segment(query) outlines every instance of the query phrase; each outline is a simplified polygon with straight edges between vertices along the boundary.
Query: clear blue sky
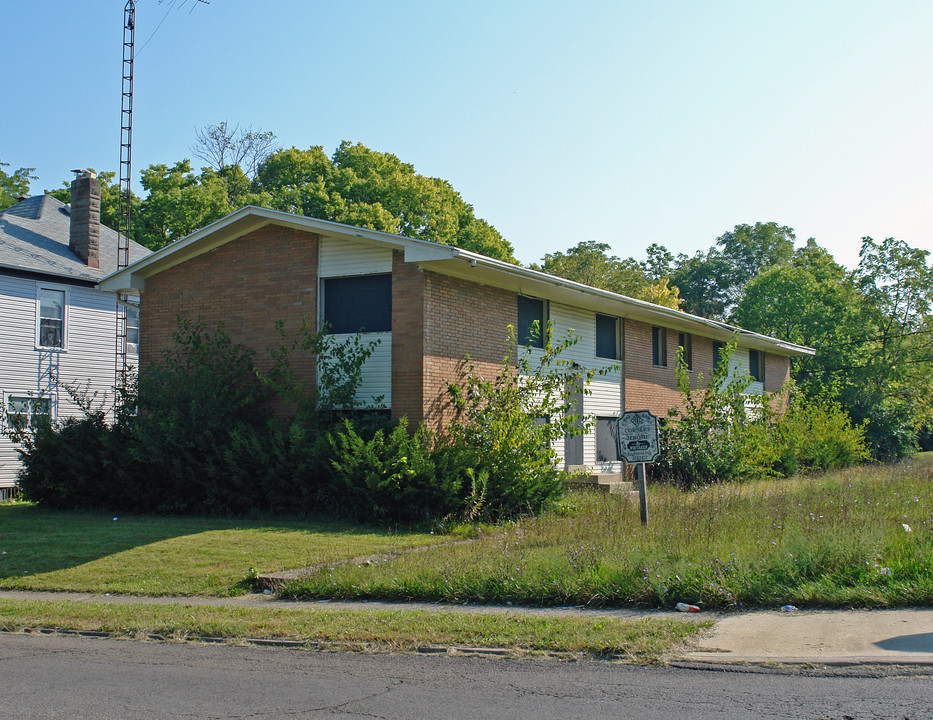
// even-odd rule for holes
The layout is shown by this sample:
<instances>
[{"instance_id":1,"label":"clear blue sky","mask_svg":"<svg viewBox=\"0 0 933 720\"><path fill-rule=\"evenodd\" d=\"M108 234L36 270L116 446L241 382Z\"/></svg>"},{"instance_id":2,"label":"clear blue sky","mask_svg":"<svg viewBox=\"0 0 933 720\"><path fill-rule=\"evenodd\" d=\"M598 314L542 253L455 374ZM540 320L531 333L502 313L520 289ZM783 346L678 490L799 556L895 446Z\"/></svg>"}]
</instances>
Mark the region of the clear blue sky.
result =
<instances>
[{"instance_id":1,"label":"clear blue sky","mask_svg":"<svg viewBox=\"0 0 933 720\"><path fill-rule=\"evenodd\" d=\"M274 131L283 147L322 145L329 154L344 139L396 154L422 174L443 177L514 245L519 259L527 263L586 239L609 243L617 255L640 257L652 241L690 255L736 224L773 220L795 228L799 242L813 236L847 266L856 264L861 235L892 236L933 251L933 3L861 0L652 2L413 1L212 0L208 6L189 0L138 0L133 162L137 191L139 170L152 163L172 163L189 155L196 128L222 120ZM116 171L119 159L123 0L2 0L3 81L0 93L0 160L38 169L33 191L60 186L76 166Z\"/></svg>"}]
</instances>

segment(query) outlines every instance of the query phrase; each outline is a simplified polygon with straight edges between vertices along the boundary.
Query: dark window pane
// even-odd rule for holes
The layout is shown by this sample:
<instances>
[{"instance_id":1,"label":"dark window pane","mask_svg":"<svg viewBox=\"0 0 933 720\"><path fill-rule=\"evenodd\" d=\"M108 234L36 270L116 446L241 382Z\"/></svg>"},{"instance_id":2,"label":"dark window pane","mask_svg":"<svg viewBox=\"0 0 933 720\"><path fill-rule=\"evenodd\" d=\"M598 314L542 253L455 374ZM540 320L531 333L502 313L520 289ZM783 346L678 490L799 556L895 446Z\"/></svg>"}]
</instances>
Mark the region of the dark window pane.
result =
<instances>
[{"instance_id":1,"label":"dark window pane","mask_svg":"<svg viewBox=\"0 0 933 720\"><path fill-rule=\"evenodd\" d=\"M330 333L382 332L391 331L392 299L390 274L335 278L324 279L324 321L328 324Z\"/></svg>"},{"instance_id":2,"label":"dark window pane","mask_svg":"<svg viewBox=\"0 0 933 720\"><path fill-rule=\"evenodd\" d=\"M665 328L657 327L652 327L652 358L654 366L667 366L667 337Z\"/></svg>"},{"instance_id":3,"label":"dark window pane","mask_svg":"<svg viewBox=\"0 0 933 720\"><path fill-rule=\"evenodd\" d=\"M618 418L614 417L598 417L596 421L597 462L615 462L620 460L618 448Z\"/></svg>"},{"instance_id":4,"label":"dark window pane","mask_svg":"<svg viewBox=\"0 0 933 720\"><path fill-rule=\"evenodd\" d=\"M545 326L544 309L544 304L543 300L521 296L518 296L517 308L518 312L518 319L517 338L520 345L543 348L543 344ZM537 322L537 328L534 330L534 322Z\"/></svg>"},{"instance_id":5,"label":"dark window pane","mask_svg":"<svg viewBox=\"0 0 933 720\"><path fill-rule=\"evenodd\" d=\"M678 340L679 346L683 348L683 359L687 369L692 369L692 335L688 333L679 333L679 338Z\"/></svg>"},{"instance_id":6,"label":"dark window pane","mask_svg":"<svg viewBox=\"0 0 933 720\"><path fill-rule=\"evenodd\" d=\"M722 358L725 345L723 342L713 341L713 357L714 371L718 370L723 358Z\"/></svg>"},{"instance_id":7,"label":"dark window pane","mask_svg":"<svg viewBox=\"0 0 933 720\"><path fill-rule=\"evenodd\" d=\"M618 359L617 324L616 318L598 314L596 316L596 356L601 358Z\"/></svg>"},{"instance_id":8,"label":"dark window pane","mask_svg":"<svg viewBox=\"0 0 933 720\"><path fill-rule=\"evenodd\" d=\"M756 350L749 350L749 371L752 378L758 382L762 382L763 376L762 359L762 354Z\"/></svg>"}]
</instances>

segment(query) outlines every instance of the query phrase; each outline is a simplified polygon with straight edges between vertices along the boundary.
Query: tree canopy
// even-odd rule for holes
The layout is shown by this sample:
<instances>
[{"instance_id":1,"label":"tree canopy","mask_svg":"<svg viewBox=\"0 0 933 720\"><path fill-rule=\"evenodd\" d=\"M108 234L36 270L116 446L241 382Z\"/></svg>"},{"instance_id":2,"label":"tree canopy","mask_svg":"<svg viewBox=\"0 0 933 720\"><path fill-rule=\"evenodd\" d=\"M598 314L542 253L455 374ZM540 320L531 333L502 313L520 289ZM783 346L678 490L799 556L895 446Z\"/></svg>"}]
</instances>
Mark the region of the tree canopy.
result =
<instances>
[{"instance_id":1,"label":"tree canopy","mask_svg":"<svg viewBox=\"0 0 933 720\"><path fill-rule=\"evenodd\" d=\"M29 192L30 182L36 179L34 168L20 168L9 174L2 168L10 167L9 163L5 163L0 160L0 211L16 203L20 197L27 196Z\"/></svg>"}]
</instances>

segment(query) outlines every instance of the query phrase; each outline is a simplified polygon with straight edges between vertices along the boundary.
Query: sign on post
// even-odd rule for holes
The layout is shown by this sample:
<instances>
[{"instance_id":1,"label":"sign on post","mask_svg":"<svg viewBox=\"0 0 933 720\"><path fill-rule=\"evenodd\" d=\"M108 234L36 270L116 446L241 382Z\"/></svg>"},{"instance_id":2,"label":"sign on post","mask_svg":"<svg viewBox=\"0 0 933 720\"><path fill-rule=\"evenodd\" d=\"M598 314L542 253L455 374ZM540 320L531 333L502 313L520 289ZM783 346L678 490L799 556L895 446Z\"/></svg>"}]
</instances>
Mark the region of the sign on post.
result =
<instances>
[{"instance_id":1,"label":"sign on post","mask_svg":"<svg viewBox=\"0 0 933 720\"><path fill-rule=\"evenodd\" d=\"M660 456L660 450L658 428L658 418L647 410L624 412L618 422L618 439L620 456L629 464L634 464L640 499L641 522L646 525L648 521L647 502L646 473L645 463L652 463Z\"/></svg>"},{"instance_id":2,"label":"sign on post","mask_svg":"<svg viewBox=\"0 0 933 720\"><path fill-rule=\"evenodd\" d=\"M658 429L658 418L647 410L625 412L618 421L618 438L620 455L628 464L645 463L652 463L659 457L660 451Z\"/></svg>"}]
</instances>

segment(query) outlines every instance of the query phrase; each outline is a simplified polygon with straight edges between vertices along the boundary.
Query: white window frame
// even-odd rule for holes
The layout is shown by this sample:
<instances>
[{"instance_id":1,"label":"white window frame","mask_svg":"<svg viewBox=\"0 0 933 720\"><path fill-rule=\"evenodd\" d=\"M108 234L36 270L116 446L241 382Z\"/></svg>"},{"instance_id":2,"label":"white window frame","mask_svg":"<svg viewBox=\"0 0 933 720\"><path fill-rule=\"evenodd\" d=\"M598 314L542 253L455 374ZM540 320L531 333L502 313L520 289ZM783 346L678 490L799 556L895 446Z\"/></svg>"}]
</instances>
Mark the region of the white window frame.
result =
<instances>
[{"instance_id":1,"label":"white window frame","mask_svg":"<svg viewBox=\"0 0 933 720\"><path fill-rule=\"evenodd\" d=\"M126 314L125 318L126 322L127 352L138 356L139 352L139 341L141 336L140 313L140 303L130 300L125 302L119 299L118 304L122 306ZM135 327L137 334L137 342L133 343L129 340L131 324L130 323L130 312L136 313L136 323Z\"/></svg>"},{"instance_id":2,"label":"white window frame","mask_svg":"<svg viewBox=\"0 0 933 720\"><path fill-rule=\"evenodd\" d=\"M2 394L3 410L1 418L5 421L8 415L21 414L16 412L11 412L10 405L11 401L18 400L28 402L28 425L35 428L35 418L37 415L35 409L37 401L45 401L48 405L48 417L54 422L56 415L56 407L55 399L48 395L38 394L34 392L7 392Z\"/></svg>"},{"instance_id":3,"label":"white window frame","mask_svg":"<svg viewBox=\"0 0 933 720\"><path fill-rule=\"evenodd\" d=\"M37 283L35 301L35 349L39 351L60 352L67 352L68 346L68 339L70 292L70 286L52 283ZM61 347L47 346L41 344L40 330L41 326L41 295L43 290L63 293L62 322L62 342Z\"/></svg>"}]
</instances>

